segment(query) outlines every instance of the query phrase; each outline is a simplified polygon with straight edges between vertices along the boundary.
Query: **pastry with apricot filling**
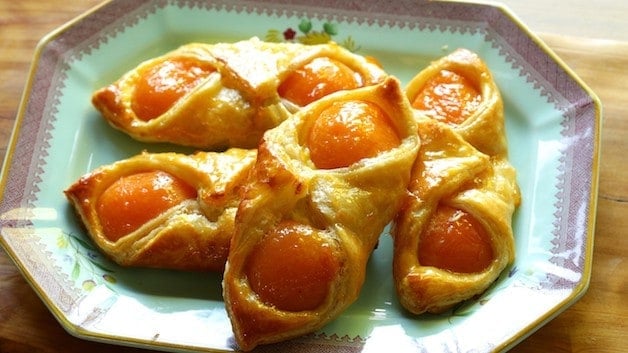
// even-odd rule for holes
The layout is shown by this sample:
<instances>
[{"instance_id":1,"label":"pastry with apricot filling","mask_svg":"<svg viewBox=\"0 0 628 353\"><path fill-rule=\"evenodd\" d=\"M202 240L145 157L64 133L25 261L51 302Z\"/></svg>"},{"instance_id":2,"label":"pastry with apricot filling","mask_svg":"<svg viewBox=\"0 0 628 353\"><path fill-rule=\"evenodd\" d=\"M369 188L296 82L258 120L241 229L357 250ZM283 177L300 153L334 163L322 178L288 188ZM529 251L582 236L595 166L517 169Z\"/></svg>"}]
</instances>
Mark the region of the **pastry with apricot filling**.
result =
<instances>
[{"instance_id":1,"label":"pastry with apricot filling","mask_svg":"<svg viewBox=\"0 0 628 353\"><path fill-rule=\"evenodd\" d=\"M64 192L76 211L95 245L107 256L120 265L127 266L222 272L226 261L233 232L236 209L240 200L241 190L255 161L256 151L233 148L223 152L201 152L191 155L172 153L143 153L133 157L100 167L80 178Z\"/></svg>"},{"instance_id":2,"label":"pastry with apricot filling","mask_svg":"<svg viewBox=\"0 0 628 353\"><path fill-rule=\"evenodd\" d=\"M144 61L113 83L93 92L92 103L112 126L143 142L165 142L208 150L232 147L249 148L256 147L264 131L277 125L302 106L333 92L371 85L382 80L386 75L377 65L333 43L314 45L295 43L269 43L253 38L233 43L189 43L163 55Z\"/></svg>"},{"instance_id":3,"label":"pastry with apricot filling","mask_svg":"<svg viewBox=\"0 0 628 353\"><path fill-rule=\"evenodd\" d=\"M484 292L514 260L515 253L512 217L521 200L515 168L509 163L502 97L488 67L478 55L466 49L459 49L433 62L413 78L406 87L406 94L415 112L422 144L412 172L408 195L393 227L394 244L393 273L398 296L403 306L417 315L424 312L440 313L467 299Z\"/></svg>"},{"instance_id":4,"label":"pastry with apricot filling","mask_svg":"<svg viewBox=\"0 0 628 353\"><path fill-rule=\"evenodd\" d=\"M506 140L503 101L496 83L491 72L484 61L475 53L461 47L450 54L436 60L418 73L406 86L406 94L417 114L430 117L449 125L466 140L481 152L490 155L506 155L508 150Z\"/></svg>"},{"instance_id":5,"label":"pastry with apricot filling","mask_svg":"<svg viewBox=\"0 0 628 353\"><path fill-rule=\"evenodd\" d=\"M235 231L223 281L223 292L226 308L232 323L236 342L241 350L250 350L258 345L281 341L315 331L334 319L357 299L365 278L367 262L384 228L397 212L404 196L419 145L416 123L397 79L390 77L378 85L336 92L309 104L275 128L266 132L258 149L258 157L237 212Z\"/></svg>"},{"instance_id":6,"label":"pastry with apricot filling","mask_svg":"<svg viewBox=\"0 0 628 353\"><path fill-rule=\"evenodd\" d=\"M393 226L394 247L393 262L393 274L398 297L402 305L412 313L419 314L425 312L440 313L467 299L484 292L513 261L515 255L512 216L520 201L515 170L505 158L492 157L479 151L466 141L449 125L430 118L418 118L421 147L413 169L408 194Z\"/></svg>"}]
</instances>

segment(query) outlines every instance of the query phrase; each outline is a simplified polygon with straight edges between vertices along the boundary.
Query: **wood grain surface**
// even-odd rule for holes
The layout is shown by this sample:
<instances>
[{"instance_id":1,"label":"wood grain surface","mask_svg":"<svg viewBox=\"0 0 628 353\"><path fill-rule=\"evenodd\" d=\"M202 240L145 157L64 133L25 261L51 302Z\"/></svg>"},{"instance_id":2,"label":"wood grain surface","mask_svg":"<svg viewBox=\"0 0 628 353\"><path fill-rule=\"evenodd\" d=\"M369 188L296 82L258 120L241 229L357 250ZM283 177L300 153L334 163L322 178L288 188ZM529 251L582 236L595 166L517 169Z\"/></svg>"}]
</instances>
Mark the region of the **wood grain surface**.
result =
<instances>
[{"instance_id":1,"label":"wood grain surface","mask_svg":"<svg viewBox=\"0 0 628 353\"><path fill-rule=\"evenodd\" d=\"M628 228L628 164L625 159L628 145L628 43L613 40L589 39L545 33L540 36L599 96L604 106L599 194L592 276L588 291L580 300L514 348L512 352L628 352L627 326L628 318L628 265L626 261L628 250L628 238L624 234ZM37 42L47 33L99 3L99 0L63 1L16 1L0 0L0 159L4 158ZM0 249L0 352L11 353L56 352L148 352L143 350L86 341L72 336L65 332L22 276L4 250Z\"/></svg>"}]
</instances>

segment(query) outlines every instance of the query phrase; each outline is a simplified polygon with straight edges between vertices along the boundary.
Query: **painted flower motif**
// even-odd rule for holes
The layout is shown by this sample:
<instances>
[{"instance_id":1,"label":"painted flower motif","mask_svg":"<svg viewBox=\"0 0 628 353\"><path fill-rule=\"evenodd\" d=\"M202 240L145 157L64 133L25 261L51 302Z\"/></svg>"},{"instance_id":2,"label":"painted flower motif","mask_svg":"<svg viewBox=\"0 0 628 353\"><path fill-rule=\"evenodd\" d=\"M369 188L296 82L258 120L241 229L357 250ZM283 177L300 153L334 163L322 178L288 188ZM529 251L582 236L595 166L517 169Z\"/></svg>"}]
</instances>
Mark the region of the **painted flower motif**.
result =
<instances>
[{"instance_id":1,"label":"painted flower motif","mask_svg":"<svg viewBox=\"0 0 628 353\"><path fill-rule=\"evenodd\" d=\"M76 281L85 276L89 277L81 282L82 289L86 291L91 291L99 284L103 284L111 288L111 285L116 283L117 281L113 274L115 272L107 265L101 262L101 258L98 252L90 242L75 234L62 232L58 235L56 244L59 248L68 251L64 256L64 259L71 267L70 277Z\"/></svg>"},{"instance_id":2,"label":"painted flower motif","mask_svg":"<svg viewBox=\"0 0 628 353\"><path fill-rule=\"evenodd\" d=\"M293 28L287 28L283 33L284 39L288 41L293 41L296 36L297 32L292 29Z\"/></svg>"},{"instance_id":3,"label":"painted flower motif","mask_svg":"<svg viewBox=\"0 0 628 353\"><path fill-rule=\"evenodd\" d=\"M340 45L352 52L357 52L360 48L350 35L343 40L338 40L333 37L339 34L338 25L330 22L325 22L321 25L322 29L320 30L315 30L312 21L308 19L302 19L295 29L292 26L284 30L270 29L265 34L264 39L268 42L296 42L307 45L324 44L334 40Z\"/></svg>"}]
</instances>

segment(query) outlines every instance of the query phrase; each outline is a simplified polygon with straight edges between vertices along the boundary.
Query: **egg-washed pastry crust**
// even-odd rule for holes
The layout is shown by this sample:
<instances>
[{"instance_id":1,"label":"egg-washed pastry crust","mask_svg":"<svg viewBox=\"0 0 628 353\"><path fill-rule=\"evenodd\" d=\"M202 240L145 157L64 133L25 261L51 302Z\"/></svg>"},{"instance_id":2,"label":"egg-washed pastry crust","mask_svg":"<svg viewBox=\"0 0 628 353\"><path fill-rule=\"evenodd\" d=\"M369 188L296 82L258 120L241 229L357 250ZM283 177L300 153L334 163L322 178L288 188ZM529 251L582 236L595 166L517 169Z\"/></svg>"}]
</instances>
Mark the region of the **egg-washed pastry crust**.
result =
<instances>
[{"instance_id":1,"label":"egg-washed pastry crust","mask_svg":"<svg viewBox=\"0 0 628 353\"><path fill-rule=\"evenodd\" d=\"M513 263L515 255L512 217L521 200L515 169L508 160L508 149L505 127L503 103L500 93L489 69L477 54L465 49L459 49L431 63L413 78L406 87L407 98L411 101L423 90L428 80L443 70L453 72L465 78L479 91L481 98L478 108L460 124L446 123L448 117L428 116L434 112L415 110L422 145L413 170L408 196L401 211L397 216L393 229L394 242L393 271L397 294L403 306L416 315L425 312L440 313L459 303L483 292L494 282L507 265ZM494 258L490 265L480 271L471 273L461 273L421 264L418 255L421 245L420 238L438 206L447 206L464 211L477 220L489 235Z\"/></svg>"},{"instance_id":2,"label":"egg-washed pastry crust","mask_svg":"<svg viewBox=\"0 0 628 353\"><path fill-rule=\"evenodd\" d=\"M65 192L97 247L119 265L223 272L223 296L238 348L248 351L259 345L282 341L318 330L338 316L357 299L366 275L366 264L385 226L393 221L393 277L400 303L411 313L440 313L486 290L515 258L512 217L521 200L514 167L509 163L502 97L489 69L476 53L461 48L435 61L418 73L403 90L399 81L368 60L333 43L314 45L291 43L267 43L255 38L235 43L191 43L137 65L113 83L94 92L92 102L109 124L141 142L165 142L207 150L226 150L222 152L198 152L189 156L176 153L145 153L95 169L72 184ZM320 305L309 310L285 310L263 301L251 286L246 267L264 237L276 227L287 222L312 229L339 266ZM325 169L316 167L305 141L317 114L333 103L351 100L366 100L385 110L401 140L400 146L341 168ZM104 236L96 205L101 194L120 177L151 170L163 170L195 188L198 196L176 205L115 242ZM484 270L471 273L460 273L419 263L420 238L436 209L442 205L462 210L477 220L489 237L494 258ZM148 68L176 57L210 66L214 70L162 114L152 119L140 119L132 107L137 82ZM328 57L343 63L360 76L362 87L333 93L302 107L279 96L278 88L291 73L317 57ZM445 69L467 78L481 94L481 102L472 114L460 124L448 124L410 105L432 77Z\"/></svg>"},{"instance_id":3,"label":"egg-washed pastry crust","mask_svg":"<svg viewBox=\"0 0 628 353\"><path fill-rule=\"evenodd\" d=\"M190 156L176 153L142 153L133 157L100 167L80 178L63 192L80 217L89 235L97 247L116 263L125 266L220 272L224 269L234 225L236 209L240 200L241 189L248 177L255 160L256 150L233 149L222 152L199 152ZM104 234L97 207L99 198L105 190L120 178L147 171L163 171L180 179L197 190L197 198L184 201L145 223L145 224L114 242Z\"/></svg>"},{"instance_id":4,"label":"egg-washed pastry crust","mask_svg":"<svg viewBox=\"0 0 628 353\"><path fill-rule=\"evenodd\" d=\"M443 70L448 70L462 76L470 81L481 94L481 103L474 113L462 123L454 126L454 130L464 139L481 152L492 156L497 155L506 156L508 148L505 131L503 100L499 90L491 72L484 61L475 53L467 49L461 48L436 60L422 70L410 80L405 89L407 97L411 102L423 90L427 81ZM418 116L426 116L425 112L415 111Z\"/></svg>"},{"instance_id":5,"label":"egg-washed pastry crust","mask_svg":"<svg viewBox=\"0 0 628 353\"><path fill-rule=\"evenodd\" d=\"M511 223L513 213L518 203L518 191L514 169L505 159L493 158L480 152L460 137L451 127L429 118L419 119L419 130L422 143L416 163L413 168L408 197L397 217L393 229L394 244L393 267L394 280L399 300L406 309L416 314L425 312L440 313L461 302L485 291L514 259L514 240ZM417 255L421 246L420 237L436 209L440 204L465 211L473 216L488 233L494 257L489 266L477 273L460 273L421 264Z\"/></svg>"},{"instance_id":6,"label":"egg-washed pastry crust","mask_svg":"<svg viewBox=\"0 0 628 353\"><path fill-rule=\"evenodd\" d=\"M207 150L216 150L230 147L255 148L264 132L280 123L301 107L285 101L278 94L278 86L293 71L317 57L328 57L343 63L360 76L361 84L367 86L381 81L387 75L383 70L360 55L354 54L334 43L311 45L296 43L271 43L252 38L248 40L232 43L192 43L184 45L166 54L145 61L126 73L115 82L92 93L92 102L109 124L141 142L165 142ZM139 81L148 69L165 61L180 58L214 68L192 91L186 93L161 115L146 121L140 118L133 109L133 97Z\"/></svg>"},{"instance_id":7,"label":"egg-washed pastry crust","mask_svg":"<svg viewBox=\"0 0 628 353\"><path fill-rule=\"evenodd\" d=\"M276 128L268 131L259 147L258 159L253 172L252 181L247 187L237 213L236 229L223 281L223 292L227 311L231 319L236 340L241 349L249 350L259 344L276 342L314 331L334 319L357 298L365 278L367 261L378 241L379 235L397 211L409 180L409 171L417 153L419 142L414 119L396 79L388 78L381 84L356 90L336 93L309 105ZM340 267L322 304L313 310L299 311L286 311L264 303L253 290L245 273L246 263L265 234L284 221L296 222L317 230L329 245ZM395 129L401 138L401 145L372 157L363 159L347 167L332 169L317 169L309 158L309 151L303 144L310 125L320 111L334 102L344 100L365 100L378 104L390 117Z\"/></svg>"}]
</instances>

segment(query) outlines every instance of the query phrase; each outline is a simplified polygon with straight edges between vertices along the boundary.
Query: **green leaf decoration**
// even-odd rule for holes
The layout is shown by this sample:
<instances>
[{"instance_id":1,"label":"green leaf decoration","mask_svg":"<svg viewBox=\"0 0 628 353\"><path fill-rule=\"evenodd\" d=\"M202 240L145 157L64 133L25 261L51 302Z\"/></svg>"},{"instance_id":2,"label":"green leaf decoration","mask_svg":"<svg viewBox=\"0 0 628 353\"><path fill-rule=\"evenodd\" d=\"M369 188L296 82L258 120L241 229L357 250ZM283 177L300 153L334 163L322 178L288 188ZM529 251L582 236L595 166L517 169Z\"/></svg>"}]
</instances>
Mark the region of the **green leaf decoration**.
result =
<instances>
[{"instance_id":1,"label":"green leaf decoration","mask_svg":"<svg viewBox=\"0 0 628 353\"><path fill-rule=\"evenodd\" d=\"M104 283L109 289L116 290L109 285L117 283L117 279L110 274L116 272L107 266L99 262L100 257L94 244L88 239L84 239L82 236L70 233L61 233L57 239L57 244L60 248L67 249L68 255L74 260L70 275L73 280L78 280L82 273L93 277L85 280L80 284L84 291L91 291L96 285ZM105 272L104 276L101 272Z\"/></svg>"},{"instance_id":2,"label":"green leaf decoration","mask_svg":"<svg viewBox=\"0 0 628 353\"><path fill-rule=\"evenodd\" d=\"M327 22L323 24L323 31L331 36L337 35L338 33L337 25Z\"/></svg>"},{"instance_id":3,"label":"green leaf decoration","mask_svg":"<svg viewBox=\"0 0 628 353\"><path fill-rule=\"evenodd\" d=\"M107 274L105 274L102 276L105 281L113 284L117 282L116 278L111 275Z\"/></svg>"},{"instance_id":4,"label":"green leaf decoration","mask_svg":"<svg viewBox=\"0 0 628 353\"><path fill-rule=\"evenodd\" d=\"M277 43L282 42L283 38L282 32L278 30L274 29L269 29L271 30L268 30L264 38L265 42L270 42Z\"/></svg>"},{"instance_id":5,"label":"green leaf decoration","mask_svg":"<svg viewBox=\"0 0 628 353\"><path fill-rule=\"evenodd\" d=\"M284 32L276 29L269 29L264 36L264 41L273 43L290 42L294 41L303 44L308 45L325 44L333 40L332 37L337 35L339 33L338 24L327 22L323 23L321 32L313 30L313 24L311 20L307 19L302 19L298 25L298 33L292 27L288 27ZM337 40L336 41L339 45L352 52L358 52L361 48L350 35L341 42ZM296 34L301 33L301 35Z\"/></svg>"},{"instance_id":6,"label":"green leaf decoration","mask_svg":"<svg viewBox=\"0 0 628 353\"><path fill-rule=\"evenodd\" d=\"M95 250L94 244L89 241L87 241L78 236L77 236L74 234L69 234L69 235L72 239L78 243L84 248L90 250Z\"/></svg>"},{"instance_id":7,"label":"green leaf decoration","mask_svg":"<svg viewBox=\"0 0 628 353\"><path fill-rule=\"evenodd\" d=\"M105 272L114 273L115 271L95 261L90 261L94 266L101 270Z\"/></svg>"},{"instance_id":8,"label":"green leaf decoration","mask_svg":"<svg viewBox=\"0 0 628 353\"><path fill-rule=\"evenodd\" d=\"M324 32L312 31L306 35L298 37L299 42L303 44L309 45L322 44L328 43L331 39L330 35Z\"/></svg>"},{"instance_id":9,"label":"green leaf decoration","mask_svg":"<svg viewBox=\"0 0 628 353\"><path fill-rule=\"evenodd\" d=\"M301 32L305 34L309 33L310 32L312 28L312 24L310 20L304 19L302 19L298 27Z\"/></svg>"},{"instance_id":10,"label":"green leaf decoration","mask_svg":"<svg viewBox=\"0 0 628 353\"><path fill-rule=\"evenodd\" d=\"M351 36L349 36L341 43L339 44L348 50L352 52L357 52L361 47L357 45Z\"/></svg>"},{"instance_id":11,"label":"green leaf decoration","mask_svg":"<svg viewBox=\"0 0 628 353\"><path fill-rule=\"evenodd\" d=\"M75 280L76 279L79 277L80 273L80 265L78 261L75 261L74 264L71 274L71 278Z\"/></svg>"}]
</instances>

